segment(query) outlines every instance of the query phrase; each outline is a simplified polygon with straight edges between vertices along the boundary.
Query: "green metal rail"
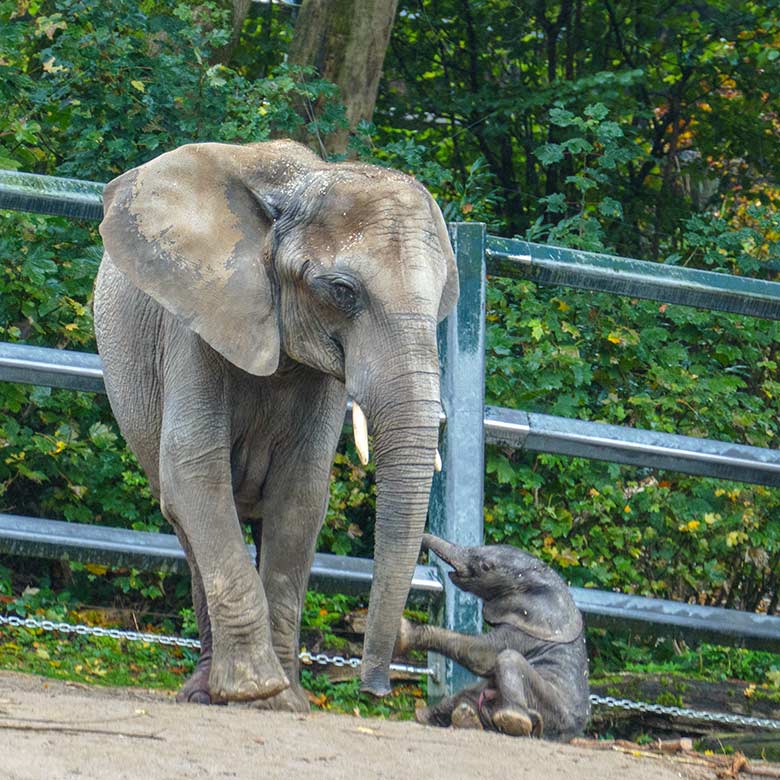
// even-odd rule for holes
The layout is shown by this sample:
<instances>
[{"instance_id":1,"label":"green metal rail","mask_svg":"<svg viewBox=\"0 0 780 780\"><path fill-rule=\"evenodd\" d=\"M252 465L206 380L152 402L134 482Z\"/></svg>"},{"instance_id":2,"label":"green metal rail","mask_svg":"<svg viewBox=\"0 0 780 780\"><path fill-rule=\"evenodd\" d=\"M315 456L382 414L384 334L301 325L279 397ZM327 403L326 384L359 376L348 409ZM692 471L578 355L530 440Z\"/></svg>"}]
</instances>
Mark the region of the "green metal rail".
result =
<instances>
[{"instance_id":1,"label":"green metal rail","mask_svg":"<svg viewBox=\"0 0 780 780\"><path fill-rule=\"evenodd\" d=\"M0 209L39 213L78 219L101 220L103 213L102 195L104 184L79 180L0 170Z\"/></svg>"},{"instance_id":2,"label":"green metal rail","mask_svg":"<svg viewBox=\"0 0 780 780\"><path fill-rule=\"evenodd\" d=\"M780 283L664 264L532 243L517 239L509 239L490 236L487 243L487 271L490 275L526 279L539 283L565 286L740 314L766 319L780 320Z\"/></svg>"}]
</instances>

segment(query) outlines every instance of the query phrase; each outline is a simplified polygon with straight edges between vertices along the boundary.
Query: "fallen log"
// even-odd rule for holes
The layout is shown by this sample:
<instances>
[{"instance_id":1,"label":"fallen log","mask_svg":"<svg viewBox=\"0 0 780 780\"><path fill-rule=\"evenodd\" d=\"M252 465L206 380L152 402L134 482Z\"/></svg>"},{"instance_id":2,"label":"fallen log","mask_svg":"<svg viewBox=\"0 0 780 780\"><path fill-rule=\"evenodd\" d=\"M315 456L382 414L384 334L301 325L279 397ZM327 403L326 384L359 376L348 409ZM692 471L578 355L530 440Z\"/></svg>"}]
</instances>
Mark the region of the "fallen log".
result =
<instances>
[{"instance_id":1,"label":"fallen log","mask_svg":"<svg viewBox=\"0 0 780 780\"><path fill-rule=\"evenodd\" d=\"M591 690L598 695L710 711L780 720L780 689L767 685L757 685L741 681L729 680L717 682L703 680L676 674L651 674L623 673L600 679L591 679ZM618 710L609 710L613 715Z\"/></svg>"}]
</instances>

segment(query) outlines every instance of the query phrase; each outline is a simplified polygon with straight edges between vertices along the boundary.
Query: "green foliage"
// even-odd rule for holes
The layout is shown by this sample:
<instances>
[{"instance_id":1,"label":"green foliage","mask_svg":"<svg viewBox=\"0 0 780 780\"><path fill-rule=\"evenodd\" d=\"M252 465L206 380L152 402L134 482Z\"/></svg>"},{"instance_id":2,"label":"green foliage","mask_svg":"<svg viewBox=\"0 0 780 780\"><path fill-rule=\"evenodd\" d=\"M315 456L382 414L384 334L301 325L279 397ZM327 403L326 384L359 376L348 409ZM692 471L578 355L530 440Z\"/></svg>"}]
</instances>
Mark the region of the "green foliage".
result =
<instances>
[{"instance_id":1,"label":"green foliage","mask_svg":"<svg viewBox=\"0 0 780 780\"><path fill-rule=\"evenodd\" d=\"M0 596L9 597L12 591L12 573L10 568L0 564Z\"/></svg>"},{"instance_id":2,"label":"green foliage","mask_svg":"<svg viewBox=\"0 0 780 780\"><path fill-rule=\"evenodd\" d=\"M376 492L374 483L368 479L374 472L374 466L371 462L365 467L361 466L355 453L353 442L342 442L335 458L332 475L330 500L324 525L319 536L318 547L337 554L352 555L359 557L371 557L373 549L373 525L366 523L367 516L373 516Z\"/></svg>"},{"instance_id":3,"label":"green foliage","mask_svg":"<svg viewBox=\"0 0 780 780\"><path fill-rule=\"evenodd\" d=\"M640 149L625 138L622 128L615 122L607 119L608 109L602 102L585 106L582 117L560 107L551 108L547 117L552 127L567 129L568 137L556 143L547 143L535 149L534 153L545 170L567 159L574 172L567 176L563 183L565 189L538 199L547 212L539 216L526 232L529 240L563 245L586 250L600 250L604 248L604 223L613 220L623 220L623 211L620 202L607 194L613 185L611 175L618 166L636 162L641 155Z\"/></svg>"},{"instance_id":4,"label":"green foliage","mask_svg":"<svg viewBox=\"0 0 780 780\"><path fill-rule=\"evenodd\" d=\"M347 646L346 641L333 632L334 625L342 622L344 618L355 606L356 599L342 594L330 595L310 590L306 595L303 611L302 623L307 633L316 633L318 640L324 643L327 647L335 649L342 649Z\"/></svg>"},{"instance_id":5,"label":"green foliage","mask_svg":"<svg viewBox=\"0 0 780 780\"><path fill-rule=\"evenodd\" d=\"M487 395L489 403L571 417L776 448L780 432L777 410L776 352L780 331L777 323L584 293L537 289L531 283L497 280L489 287ZM780 527L775 520L780 502L778 491L676 474L655 473L597 462L541 455L535 457L494 447L488 453L486 493L486 539L514 543L565 569L565 576L578 585L613 588L644 594L756 607L767 597L776 604L780 576L772 563L780 552Z\"/></svg>"},{"instance_id":6,"label":"green foliage","mask_svg":"<svg viewBox=\"0 0 780 780\"><path fill-rule=\"evenodd\" d=\"M766 687L771 691L778 690L780 678L780 654L734 647L725 647L704 643L692 647L662 638L651 640L628 637L596 629L588 632L591 678L608 678L610 674L625 672L644 673L671 673L716 682L736 679Z\"/></svg>"},{"instance_id":7,"label":"green foliage","mask_svg":"<svg viewBox=\"0 0 780 780\"><path fill-rule=\"evenodd\" d=\"M142 642L127 642L105 637L84 636L0 625L0 668L36 673L44 676L103 685L134 685L167 689L178 688L193 669L197 659L197 650ZM53 592L43 577L41 588L28 588L17 598L8 600L13 613L23 617L32 616L39 620L61 621L108 627L103 611L77 610L71 592L65 591ZM171 622L163 621L162 631L172 631ZM141 630L154 632L160 629L147 624Z\"/></svg>"},{"instance_id":8,"label":"green foliage","mask_svg":"<svg viewBox=\"0 0 780 780\"><path fill-rule=\"evenodd\" d=\"M58 679L74 680L83 683L116 686L140 686L150 688L175 689L180 687L186 674L192 671L198 654L188 650L147 643L131 643L104 637L90 637L45 634L41 629L18 629L13 634L5 628L0 628L0 668L37 674Z\"/></svg>"},{"instance_id":9,"label":"green foliage","mask_svg":"<svg viewBox=\"0 0 780 780\"><path fill-rule=\"evenodd\" d=\"M777 413L777 346L780 328L777 323L592 293L539 288L530 283L496 279L488 288L487 402L581 419L777 448L780 429ZM530 456L493 447L488 454L485 515L487 540L517 544L561 568L573 584L750 608L778 606L780 574L772 564L780 551L780 526L774 521L780 502L778 491L548 455ZM544 168L580 154L579 173L566 179L567 190L541 199L547 210L527 232L527 238L603 252L609 218L621 216L619 205L609 194L610 171L637 158L603 104L588 105L581 116L558 107L550 110L551 123L570 132L567 138L537 149ZM778 250L776 210L750 203L735 217L749 222L736 227L721 216L697 215L689 218L673 262L687 261L737 273L761 272Z\"/></svg>"},{"instance_id":10,"label":"green foliage","mask_svg":"<svg viewBox=\"0 0 780 780\"><path fill-rule=\"evenodd\" d=\"M377 699L369 694L360 692L360 680L356 678L342 683L333 684L325 674L316 675L307 669L303 669L301 674L302 684L312 695L312 699L315 709L337 711L365 717L379 717L403 720L412 720L416 702L425 699L425 684L395 686L391 695L382 699Z\"/></svg>"},{"instance_id":11,"label":"green foliage","mask_svg":"<svg viewBox=\"0 0 780 780\"><path fill-rule=\"evenodd\" d=\"M278 65L268 78L250 79L238 69L213 61L214 55L229 39L229 14L216 2L171 5L148 0L140 5L124 0L108 5L91 0L62 0L26 6L34 21L19 17L16 2L0 2L0 26L10 34L0 37L0 59L12 80L4 110L0 108L0 138L10 134L16 143L0 154L26 170L50 172L52 164L58 173L101 182L182 143L201 141L245 142L266 140L274 133L293 134L305 124L293 106L296 101L319 102L326 107L323 115L305 129L316 135L324 135L343 122L343 111L335 102L335 87L313 77L310 71Z\"/></svg>"},{"instance_id":12,"label":"green foliage","mask_svg":"<svg viewBox=\"0 0 780 780\"><path fill-rule=\"evenodd\" d=\"M568 210L576 210L585 189L596 187L615 201L600 212L606 245L618 247L622 254L660 260L681 239L685 218L746 195L765 204L776 201L780 157L774 111L780 80L780 26L775 5L708 1L693 9L682 3L602 2L517 4L500 0L401 0L385 65L385 80L373 119L380 132L376 144L408 138L426 146L437 161L463 181L470 161L482 155L502 196L495 209L504 234L523 233L560 202L548 197L564 192Z\"/></svg>"},{"instance_id":13,"label":"green foliage","mask_svg":"<svg viewBox=\"0 0 780 780\"><path fill-rule=\"evenodd\" d=\"M146 532L167 528L134 456L125 448L105 398L86 393L5 383L0 384L0 447L0 507L2 511L82 522L105 522ZM0 339L89 351L95 350L90 303L92 286L100 256L94 230L61 219L6 212L0 215L0 253L4 270L0 277ZM144 600L162 592L163 576L151 573L123 573L110 576L120 594L137 590ZM86 584L94 574L82 569L75 579Z\"/></svg>"},{"instance_id":14,"label":"green foliage","mask_svg":"<svg viewBox=\"0 0 780 780\"><path fill-rule=\"evenodd\" d=\"M695 214L685 221L685 244L687 255L674 254L667 258L666 263L681 262L704 266L711 270L725 271L733 274L763 277L778 273L780 257L780 210L760 203L749 203L740 208L740 223L735 226L722 217L711 214Z\"/></svg>"}]
</instances>

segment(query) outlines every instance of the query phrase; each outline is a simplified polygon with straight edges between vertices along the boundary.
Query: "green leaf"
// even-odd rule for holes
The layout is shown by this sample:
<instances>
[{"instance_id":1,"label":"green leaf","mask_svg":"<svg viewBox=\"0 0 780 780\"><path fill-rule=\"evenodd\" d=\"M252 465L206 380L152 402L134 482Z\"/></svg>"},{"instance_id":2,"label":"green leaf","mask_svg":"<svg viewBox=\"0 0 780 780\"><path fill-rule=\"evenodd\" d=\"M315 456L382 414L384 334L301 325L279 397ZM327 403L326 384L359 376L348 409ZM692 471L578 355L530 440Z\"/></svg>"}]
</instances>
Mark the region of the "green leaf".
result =
<instances>
[{"instance_id":1,"label":"green leaf","mask_svg":"<svg viewBox=\"0 0 780 780\"><path fill-rule=\"evenodd\" d=\"M609 113L609 109L604 104L599 102L600 103L591 104L587 105L584 110L584 115L599 122L605 118Z\"/></svg>"},{"instance_id":2,"label":"green leaf","mask_svg":"<svg viewBox=\"0 0 780 780\"><path fill-rule=\"evenodd\" d=\"M557 126L562 127L570 126L576 123L577 119L576 115L569 111L561 108L551 108L549 112L549 119L551 123Z\"/></svg>"},{"instance_id":3,"label":"green leaf","mask_svg":"<svg viewBox=\"0 0 780 780\"><path fill-rule=\"evenodd\" d=\"M558 144L545 144L544 146L538 147L534 150L534 154L545 167L561 161L564 157L564 149L562 145Z\"/></svg>"},{"instance_id":4,"label":"green leaf","mask_svg":"<svg viewBox=\"0 0 780 780\"><path fill-rule=\"evenodd\" d=\"M581 154L587 154L593 151L593 145L584 138L573 138L566 141L562 145L562 147L574 155Z\"/></svg>"},{"instance_id":5,"label":"green leaf","mask_svg":"<svg viewBox=\"0 0 780 780\"><path fill-rule=\"evenodd\" d=\"M603 216L612 218L621 219L623 218L623 212L621 204L613 198L605 197L598 204L598 210Z\"/></svg>"},{"instance_id":6,"label":"green leaf","mask_svg":"<svg viewBox=\"0 0 780 780\"><path fill-rule=\"evenodd\" d=\"M540 202L546 206L546 210L551 213L565 213L567 209L566 199L563 193L555 193L540 199Z\"/></svg>"}]
</instances>

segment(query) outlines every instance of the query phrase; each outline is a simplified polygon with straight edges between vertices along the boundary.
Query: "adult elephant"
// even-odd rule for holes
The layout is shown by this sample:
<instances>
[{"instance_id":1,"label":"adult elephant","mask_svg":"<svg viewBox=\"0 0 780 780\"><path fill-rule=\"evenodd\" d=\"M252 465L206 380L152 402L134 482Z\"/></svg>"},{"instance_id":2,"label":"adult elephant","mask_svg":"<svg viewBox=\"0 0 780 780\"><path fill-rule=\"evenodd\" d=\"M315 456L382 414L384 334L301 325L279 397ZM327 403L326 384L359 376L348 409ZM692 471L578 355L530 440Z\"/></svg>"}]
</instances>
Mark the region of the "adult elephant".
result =
<instances>
[{"instance_id":1,"label":"adult elephant","mask_svg":"<svg viewBox=\"0 0 780 780\"><path fill-rule=\"evenodd\" d=\"M136 454L186 552L202 646L200 662L179 698L194 701L267 699L273 708L308 709L298 678L298 648L302 602L327 501L330 469L342 426L347 393L355 399L358 450L367 458L366 416L374 437L377 477L375 567L362 672L362 688L378 696L389 692L389 664L420 546L437 450L440 405L436 325L454 306L458 293L457 272L442 213L422 185L402 173L354 163L326 163L294 141L278 141L242 146L205 143L182 146L120 176L107 186L101 232L106 250L96 282L94 301L95 325L109 399L126 440ZM262 543L258 571L252 565L242 538L241 521L255 524Z\"/></svg>"}]
</instances>

